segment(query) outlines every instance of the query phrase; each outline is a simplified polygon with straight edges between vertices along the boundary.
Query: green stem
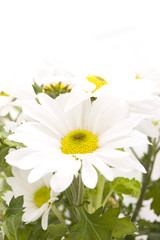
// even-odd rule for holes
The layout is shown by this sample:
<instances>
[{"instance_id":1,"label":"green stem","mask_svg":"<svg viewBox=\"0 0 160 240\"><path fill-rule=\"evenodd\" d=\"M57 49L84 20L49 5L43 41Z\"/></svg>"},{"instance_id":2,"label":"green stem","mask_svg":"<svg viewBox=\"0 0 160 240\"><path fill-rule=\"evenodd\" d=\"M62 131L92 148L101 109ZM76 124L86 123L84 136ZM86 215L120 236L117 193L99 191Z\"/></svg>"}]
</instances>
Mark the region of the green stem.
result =
<instances>
[{"instance_id":1,"label":"green stem","mask_svg":"<svg viewBox=\"0 0 160 240\"><path fill-rule=\"evenodd\" d=\"M105 178L102 174L101 176L100 174L99 179L97 186L98 191L97 196L96 202L95 205L96 205L95 207L97 210L100 206L101 207L103 199L103 194L105 183Z\"/></svg>"},{"instance_id":2,"label":"green stem","mask_svg":"<svg viewBox=\"0 0 160 240\"><path fill-rule=\"evenodd\" d=\"M73 197L71 193L70 188L68 188L67 190L66 188L65 194L68 200L70 205L69 210L72 215L72 216L76 223L78 221L77 212L74 206L73 199Z\"/></svg>"},{"instance_id":3,"label":"green stem","mask_svg":"<svg viewBox=\"0 0 160 240\"><path fill-rule=\"evenodd\" d=\"M79 174L79 180L78 189L78 193L77 206L79 206L83 204L83 192L84 186L81 178L81 174Z\"/></svg>"},{"instance_id":4,"label":"green stem","mask_svg":"<svg viewBox=\"0 0 160 240\"><path fill-rule=\"evenodd\" d=\"M147 172L146 174L143 174L142 184L140 197L139 198L136 204L136 207L133 214L131 219L133 222L137 220L138 215L143 203L143 201L145 198L146 191L149 184L151 180L151 176L157 152L156 150L157 144L154 138L153 145L154 146L150 145L148 147L148 154L146 156L146 163L145 167ZM150 142L153 139L149 138Z\"/></svg>"},{"instance_id":5,"label":"green stem","mask_svg":"<svg viewBox=\"0 0 160 240\"><path fill-rule=\"evenodd\" d=\"M66 224L60 213L54 204L52 205L52 209L54 213L62 224Z\"/></svg>"},{"instance_id":6,"label":"green stem","mask_svg":"<svg viewBox=\"0 0 160 240\"><path fill-rule=\"evenodd\" d=\"M75 184L75 178L70 186L70 190L72 191L70 191L72 195L72 201L74 202L76 198L77 200L77 192Z\"/></svg>"},{"instance_id":7,"label":"green stem","mask_svg":"<svg viewBox=\"0 0 160 240\"><path fill-rule=\"evenodd\" d=\"M130 148L135 157L141 162L141 160L138 156L134 149L132 147Z\"/></svg>"},{"instance_id":8,"label":"green stem","mask_svg":"<svg viewBox=\"0 0 160 240\"><path fill-rule=\"evenodd\" d=\"M102 204L102 205L104 208L106 204L114 191L114 188L111 188L109 192L104 200Z\"/></svg>"}]
</instances>

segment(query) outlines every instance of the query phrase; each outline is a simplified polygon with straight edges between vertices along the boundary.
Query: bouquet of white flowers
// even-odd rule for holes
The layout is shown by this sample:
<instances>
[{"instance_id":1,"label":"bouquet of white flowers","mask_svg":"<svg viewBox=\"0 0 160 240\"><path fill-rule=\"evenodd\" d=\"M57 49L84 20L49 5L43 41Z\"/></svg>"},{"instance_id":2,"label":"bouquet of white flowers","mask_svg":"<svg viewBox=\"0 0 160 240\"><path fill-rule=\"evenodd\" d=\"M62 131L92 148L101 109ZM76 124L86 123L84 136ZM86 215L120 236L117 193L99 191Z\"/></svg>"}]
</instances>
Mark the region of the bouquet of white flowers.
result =
<instances>
[{"instance_id":1,"label":"bouquet of white flowers","mask_svg":"<svg viewBox=\"0 0 160 240\"><path fill-rule=\"evenodd\" d=\"M160 216L160 181L158 173L156 179L152 178L153 172L160 171L158 167L158 155L160 148L159 130L160 110L159 83L146 79L142 79L138 76L128 80L114 83L99 76L76 77L65 70L62 70L47 62L35 73L33 85L34 92L25 97L26 89L21 90L21 98L9 91L0 93L0 223L1 228L0 239L9 240L63 240L97 240L140 239L139 236L145 235L151 240L160 238L160 222L152 223L141 218L140 212L144 199L152 199L151 206L155 213ZM125 204L125 195L130 195L135 200ZM138 171L141 175L139 182L136 178Z\"/></svg>"}]
</instances>

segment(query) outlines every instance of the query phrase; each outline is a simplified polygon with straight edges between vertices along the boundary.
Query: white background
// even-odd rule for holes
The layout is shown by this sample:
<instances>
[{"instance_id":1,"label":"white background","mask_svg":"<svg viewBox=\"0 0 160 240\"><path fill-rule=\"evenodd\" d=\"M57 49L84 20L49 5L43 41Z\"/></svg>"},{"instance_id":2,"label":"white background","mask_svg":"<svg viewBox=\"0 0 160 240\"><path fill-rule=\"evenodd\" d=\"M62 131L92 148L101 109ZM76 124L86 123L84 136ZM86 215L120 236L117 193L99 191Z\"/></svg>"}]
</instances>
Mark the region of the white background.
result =
<instances>
[{"instance_id":1,"label":"white background","mask_svg":"<svg viewBox=\"0 0 160 240\"><path fill-rule=\"evenodd\" d=\"M78 74L94 74L111 77L115 72L122 71L124 75L125 69L132 69L142 65L146 62L154 66L159 66L160 44L160 0L105 0L82 0L78 1L74 0L19 0L0 0L0 83L7 84L15 82L27 82L32 81L33 72L41 59L51 57L55 60L63 64L72 72Z\"/></svg>"}]
</instances>

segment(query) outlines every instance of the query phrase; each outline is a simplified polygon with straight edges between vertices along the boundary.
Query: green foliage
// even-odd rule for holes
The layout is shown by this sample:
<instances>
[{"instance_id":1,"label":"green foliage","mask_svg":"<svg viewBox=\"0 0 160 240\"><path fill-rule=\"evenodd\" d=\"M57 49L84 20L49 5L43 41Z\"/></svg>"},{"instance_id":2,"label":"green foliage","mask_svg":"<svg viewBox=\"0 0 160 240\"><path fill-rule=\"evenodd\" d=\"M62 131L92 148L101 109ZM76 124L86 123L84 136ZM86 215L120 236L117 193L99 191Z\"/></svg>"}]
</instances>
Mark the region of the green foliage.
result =
<instances>
[{"instance_id":1,"label":"green foliage","mask_svg":"<svg viewBox=\"0 0 160 240\"><path fill-rule=\"evenodd\" d=\"M157 215L160 215L160 178L159 180L151 182L150 187L149 185L148 190L145 197L146 200L153 198L150 208L151 207Z\"/></svg>"},{"instance_id":2,"label":"green foliage","mask_svg":"<svg viewBox=\"0 0 160 240\"><path fill-rule=\"evenodd\" d=\"M19 213L15 215L6 220L3 225L3 230L5 233L6 237L10 240L22 240L18 237L19 233L19 230L21 222L22 213Z\"/></svg>"},{"instance_id":3,"label":"green foliage","mask_svg":"<svg viewBox=\"0 0 160 240\"><path fill-rule=\"evenodd\" d=\"M148 239L146 240L159 240L160 238L160 222L151 222L143 220L141 220L137 223L139 224L139 229L140 235L148 235Z\"/></svg>"},{"instance_id":4,"label":"green foliage","mask_svg":"<svg viewBox=\"0 0 160 240\"><path fill-rule=\"evenodd\" d=\"M81 221L71 227L71 232L66 239L67 240L76 240L74 239L88 240L92 239L93 240L110 240L115 223L116 220L119 214L119 209L109 208L102 216L102 208L99 208L95 213L91 214L87 213L84 209L80 209Z\"/></svg>"},{"instance_id":5,"label":"green foliage","mask_svg":"<svg viewBox=\"0 0 160 240\"><path fill-rule=\"evenodd\" d=\"M19 228L19 240L28 240L28 237L31 231L31 226L28 224L21 224Z\"/></svg>"},{"instance_id":6,"label":"green foliage","mask_svg":"<svg viewBox=\"0 0 160 240\"><path fill-rule=\"evenodd\" d=\"M34 90L34 91L36 94L41 93L42 93L43 89L43 83L40 87L34 80L34 84L32 84L32 86Z\"/></svg>"},{"instance_id":7,"label":"green foliage","mask_svg":"<svg viewBox=\"0 0 160 240\"><path fill-rule=\"evenodd\" d=\"M59 224L54 225L56 224L50 224L47 229L48 235L48 239L46 240L53 240L58 238L59 236L61 240L62 236L64 236L68 230L66 225L65 225L61 223Z\"/></svg>"},{"instance_id":8,"label":"green foliage","mask_svg":"<svg viewBox=\"0 0 160 240\"><path fill-rule=\"evenodd\" d=\"M4 216L4 221L9 218L21 212L22 212L23 208L23 196L20 196L16 198L12 197L11 202L10 200L9 206Z\"/></svg>"},{"instance_id":9,"label":"green foliage","mask_svg":"<svg viewBox=\"0 0 160 240\"><path fill-rule=\"evenodd\" d=\"M91 214L87 213L84 209L80 209L81 220L80 222L72 226L70 230L72 232L67 236L66 240L76 240L74 239L88 240L92 239L93 240L110 240L114 237L115 238L119 238L123 237L127 234L131 234L138 230L137 229L135 225L135 224L130 221L130 217L126 217L119 219L118 218L120 211L118 208L109 208L106 212L102 213L102 208L99 208L95 213Z\"/></svg>"},{"instance_id":10,"label":"green foliage","mask_svg":"<svg viewBox=\"0 0 160 240\"><path fill-rule=\"evenodd\" d=\"M11 133L12 132L7 132L2 128L0 128L0 139L2 140L7 138Z\"/></svg>"},{"instance_id":11,"label":"green foliage","mask_svg":"<svg viewBox=\"0 0 160 240\"><path fill-rule=\"evenodd\" d=\"M135 178L131 179L131 180L127 178L120 177L116 177L118 178L115 178L113 182L111 182L110 188L114 190L113 191L117 194L122 198L123 198L122 194L129 195L131 195L133 197L139 197L140 193L140 185L139 181L135 180Z\"/></svg>"},{"instance_id":12,"label":"green foliage","mask_svg":"<svg viewBox=\"0 0 160 240\"><path fill-rule=\"evenodd\" d=\"M131 217L127 216L129 217L126 217L118 219L117 220L115 223L115 226L113 230L112 236L119 238L121 238L128 234L131 234L138 230L134 223L130 221Z\"/></svg>"},{"instance_id":13,"label":"green foliage","mask_svg":"<svg viewBox=\"0 0 160 240\"><path fill-rule=\"evenodd\" d=\"M47 231L44 231L41 227L41 225L37 225L37 226L32 225L31 228L31 230L28 236L27 240L38 240L36 239L41 240L47 240L48 235Z\"/></svg>"},{"instance_id":14,"label":"green foliage","mask_svg":"<svg viewBox=\"0 0 160 240\"><path fill-rule=\"evenodd\" d=\"M11 141L7 139L5 141L4 139L4 144L5 144L11 148L20 147L25 147L25 145L19 142Z\"/></svg>"},{"instance_id":15,"label":"green foliage","mask_svg":"<svg viewBox=\"0 0 160 240\"><path fill-rule=\"evenodd\" d=\"M8 165L5 160L5 156L7 155L10 148L9 146L5 146L1 148L0 151L0 171L2 171L5 167L9 166Z\"/></svg>"}]
</instances>

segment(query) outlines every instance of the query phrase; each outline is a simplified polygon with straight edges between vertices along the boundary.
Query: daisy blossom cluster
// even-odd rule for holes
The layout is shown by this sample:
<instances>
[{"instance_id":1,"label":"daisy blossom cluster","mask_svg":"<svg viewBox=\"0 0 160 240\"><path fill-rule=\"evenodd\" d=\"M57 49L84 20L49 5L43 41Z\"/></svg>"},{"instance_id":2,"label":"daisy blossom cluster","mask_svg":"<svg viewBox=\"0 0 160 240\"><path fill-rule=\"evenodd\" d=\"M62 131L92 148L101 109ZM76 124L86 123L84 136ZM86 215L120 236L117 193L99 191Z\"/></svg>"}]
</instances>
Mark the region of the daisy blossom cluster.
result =
<instances>
[{"instance_id":1,"label":"daisy blossom cluster","mask_svg":"<svg viewBox=\"0 0 160 240\"><path fill-rule=\"evenodd\" d=\"M158 84L150 80L136 77L127 81L111 81L100 76L89 75L77 77L51 62L45 61L44 65L40 66L34 76L33 88L35 93L28 92L28 97L24 96L20 98L15 94L14 99L5 96L7 101L1 103L0 108L1 118L4 117L8 120L3 121L1 135L1 154L2 192L1 196L2 234L5 239L11 239L13 232L9 226L12 221L19 221L16 229L17 239L21 239L20 236L24 236L28 239L36 239L41 235L43 239L116 239L124 237L128 234L136 234L137 229L133 222L137 219L140 208L145 197L152 195L147 188L150 182L153 168L159 149L159 129L158 124L160 116L160 101ZM139 199L133 208L132 223L129 217L129 208L124 212L123 195L130 195ZM134 172L141 172L143 178L142 187L140 192L140 183L134 178L126 178L125 175ZM15 118L11 117L11 105L18 112ZM146 149L142 157L137 154L136 148ZM121 172L120 176L116 177L115 170ZM37 234L35 238L31 235L35 230ZM119 219L120 209L123 217ZM109 217L111 222L108 222Z\"/></svg>"}]
</instances>

